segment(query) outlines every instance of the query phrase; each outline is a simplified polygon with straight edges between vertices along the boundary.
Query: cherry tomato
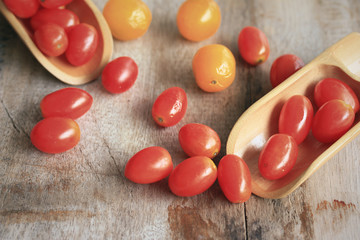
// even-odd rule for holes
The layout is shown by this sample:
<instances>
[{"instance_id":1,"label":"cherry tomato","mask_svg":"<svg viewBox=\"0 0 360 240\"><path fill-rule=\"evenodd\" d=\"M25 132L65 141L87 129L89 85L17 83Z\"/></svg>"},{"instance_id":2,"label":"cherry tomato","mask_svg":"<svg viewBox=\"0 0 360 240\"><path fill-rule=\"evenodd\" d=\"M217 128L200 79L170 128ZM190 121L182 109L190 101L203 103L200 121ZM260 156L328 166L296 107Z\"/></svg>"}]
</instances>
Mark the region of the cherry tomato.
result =
<instances>
[{"instance_id":1,"label":"cherry tomato","mask_svg":"<svg viewBox=\"0 0 360 240\"><path fill-rule=\"evenodd\" d=\"M230 86L233 82L235 78L236 70L236 64L235 59L231 51L226 47L222 45L218 44L211 44L213 45L208 45L201 48L197 51L193 58L192 65L193 71L197 85L203 90L207 92L218 92L223 90Z\"/></svg>"},{"instance_id":2,"label":"cherry tomato","mask_svg":"<svg viewBox=\"0 0 360 240\"><path fill-rule=\"evenodd\" d=\"M251 176L250 171L247 165L243 159L235 155L230 154L223 157L220 161L218 167L218 181L221 188L224 194L229 201L233 203L239 203L246 202L250 198L252 190L251 180Z\"/></svg>"},{"instance_id":3,"label":"cherry tomato","mask_svg":"<svg viewBox=\"0 0 360 240\"><path fill-rule=\"evenodd\" d=\"M221 144L220 139L217 133L211 128L205 125L196 123L191 123L183 126L180 130L178 135L180 144L185 153L191 157L196 156L205 156L210 158L214 158L220 151Z\"/></svg>"},{"instance_id":4,"label":"cherry tomato","mask_svg":"<svg viewBox=\"0 0 360 240\"><path fill-rule=\"evenodd\" d=\"M95 53L98 45L98 39L99 37L96 29L92 26L85 23L81 23L73 27L68 30L68 34L69 44L67 49L65 53L67 59L71 64L75 66L79 66L84 64L91 60Z\"/></svg>"},{"instance_id":5,"label":"cherry tomato","mask_svg":"<svg viewBox=\"0 0 360 240\"><path fill-rule=\"evenodd\" d=\"M219 27L221 22L221 14L220 9L216 2L212 0L187 0L182 4L178 10L177 17L177 24L180 34L185 38L191 41L201 41L206 39L210 37L215 34Z\"/></svg>"},{"instance_id":6,"label":"cherry tomato","mask_svg":"<svg viewBox=\"0 0 360 240\"><path fill-rule=\"evenodd\" d=\"M79 24L79 19L77 15L73 12L69 10L65 9L40 9L31 19L30 23L33 30L39 29L38 28L42 25L43 25L47 23L53 23L58 25L63 28L66 32L69 28L78 24Z\"/></svg>"},{"instance_id":7,"label":"cherry tomato","mask_svg":"<svg viewBox=\"0 0 360 240\"><path fill-rule=\"evenodd\" d=\"M38 28L35 32L34 35L35 42L38 47L42 52L48 56L59 56L65 52L68 46L68 39L64 29L58 25L56 24L50 23L46 23Z\"/></svg>"},{"instance_id":8,"label":"cherry tomato","mask_svg":"<svg viewBox=\"0 0 360 240\"><path fill-rule=\"evenodd\" d=\"M359 111L359 101L356 95L352 89L345 83L340 80L333 78L325 78L316 84L314 92L314 96L315 102L318 107L321 107L322 105L330 100L337 99L342 100L346 103L352 106L353 109L355 113Z\"/></svg>"},{"instance_id":9,"label":"cherry tomato","mask_svg":"<svg viewBox=\"0 0 360 240\"><path fill-rule=\"evenodd\" d=\"M136 80L138 75L138 67L136 63L132 58L128 57L120 57L113 60L106 65L102 73L102 83L105 89L112 93L120 93L124 92L128 90L132 87Z\"/></svg>"},{"instance_id":10,"label":"cherry tomato","mask_svg":"<svg viewBox=\"0 0 360 240\"><path fill-rule=\"evenodd\" d=\"M39 4L38 0L3 0L4 3L9 10L16 16L20 18L28 18L33 16L37 12L39 8Z\"/></svg>"},{"instance_id":11,"label":"cherry tomato","mask_svg":"<svg viewBox=\"0 0 360 240\"><path fill-rule=\"evenodd\" d=\"M42 100L40 104L41 111L44 118L51 117L64 117L73 119L77 119L86 113L90 108L93 102L92 96L87 92L81 89L69 87L70 88L64 88L51 93L45 96Z\"/></svg>"},{"instance_id":12,"label":"cherry tomato","mask_svg":"<svg viewBox=\"0 0 360 240\"><path fill-rule=\"evenodd\" d=\"M265 34L259 29L255 27L251 26L246 26L248 27L243 28L240 33L238 39L238 46L240 54L244 60L248 63L252 65L257 65L264 62L268 59L270 50L268 40Z\"/></svg>"},{"instance_id":13,"label":"cherry tomato","mask_svg":"<svg viewBox=\"0 0 360 240\"><path fill-rule=\"evenodd\" d=\"M171 191L178 196L182 196L187 197L196 195L202 193L211 187L215 181L217 177L217 169L214 163L210 158L203 156L197 156L186 159L182 162L171 172L168 183Z\"/></svg>"},{"instance_id":14,"label":"cherry tomato","mask_svg":"<svg viewBox=\"0 0 360 240\"><path fill-rule=\"evenodd\" d=\"M291 136L284 134L273 134L269 139L262 150L260 154L258 165L260 173L264 178L271 180L275 180L283 177L290 172L294 165L295 165L298 154L298 147L295 141Z\"/></svg>"},{"instance_id":15,"label":"cherry tomato","mask_svg":"<svg viewBox=\"0 0 360 240\"><path fill-rule=\"evenodd\" d=\"M152 16L151 12L148 7L143 1L139 0L109 0L104 7L103 14L109 26L113 36L118 39L123 41L136 39L144 35L147 31L149 27L152 20Z\"/></svg>"},{"instance_id":16,"label":"cherry tomato","mask_svg":"<svg viewBox=\"0 0 360 240\"><path fill-rule=\"evenodd\" d=\"M156 123L161 126L166 127L172 126L178 123L184 116L186 112L187 106L187 97L185 92L182 88L176 87L171 87L162 92L157 98L154 103L152 109L152 116Z\"/></svg>"},{"instance_id":17,"label":"cherry tomato","mask_svg":"<svg viewBox=\"0 0 360 240\"><path fill-rule=\"evenodd\" d=\"M311 128L312 121L314 113L313 107L310 100L306 96L296 95L288 99L283 106L280 113L279 122L279 132L282 133L287 134L293 137L297 144L299 144L303 142L307 136Z\"/></svg>"},{"instance_id":18,"label":"cherry tomato","mask_svg":"<svg viewBox=\"0 0 360 240\"><path fill-rule=\"evenodd\" d=\"M270 74L270 80L273 88L274 87L275 87L281 83L293 74L304 66L302 59L292 54L286 54L277 58L273 63L271 67Z\"/></svg>"},{"instance_id":19,"label":"cherry tomato","mask_svg":"<svg viewBox=\"0 0 360 240\"><path fill-rule=\"evenodd\" d=\"M42 7L47 8L56 8L67 5L68 4L74 0L39 0L40 3Z\"/></svg>"},{"instance_id":20,"label":"cherry tomato","mask_svg":"<svg viewBox=\"0 0 360 240\"><path fill-rule=\"evenodd\" d=\"M32 144L41 151L48 153L59 153L64 152L75 147L78 143L80 139L80 130L78 124L73 120L69 118L55 117L50 117L42 120L35 125L31 132L30 136Z\"/></svg>"},{"instance_id":21,"label":"cherry tomato","mask_svg":"<svg viewBox=\"0 0 360 240\"><path fill-rule=\"evenodd\" d=\"M168 151L161 147L154 146L146 148L136 153L127 163L125 169L125 177L132 181L136 183L145 184L153 183L161 180L165 178L170 174L173 169L173 165L171 157Z\"/></svg>"},{"instance_id":22,"label":"cherry tomato","mask_svg":"<svg viewBox=\"0 0 360 240\"><path fill-rule=\"evenodd\" d=\"M354 121L355 114L351 105L347 104L341 100L335 99L327 102L321 106L315 114L312 126L312 133L315 138L319 141L325 143L330 143L334 142L338 139L349 130Z\"/></svg>"}]
</instances>

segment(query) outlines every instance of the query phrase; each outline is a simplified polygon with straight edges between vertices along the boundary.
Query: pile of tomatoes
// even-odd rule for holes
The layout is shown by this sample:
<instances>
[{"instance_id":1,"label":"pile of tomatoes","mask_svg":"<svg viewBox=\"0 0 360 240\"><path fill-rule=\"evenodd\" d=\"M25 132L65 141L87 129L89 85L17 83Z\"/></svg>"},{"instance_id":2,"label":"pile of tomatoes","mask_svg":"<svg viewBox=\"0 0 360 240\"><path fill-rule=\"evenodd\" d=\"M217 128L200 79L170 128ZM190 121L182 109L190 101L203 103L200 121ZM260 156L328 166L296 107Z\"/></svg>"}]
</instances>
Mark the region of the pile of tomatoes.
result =
<instances>
[{"instance_id":1,"label":"pile of tomatoes","mask_svg":"<svg viewBox=\"0 0 360 240\"><path fill-rule=\"evenodd\" d=\"M218 134L211 127L198 123L189 123L181 127L178 136L180 146L189 157L174 168L170 153L162 147L158 146L145 147L128 160L125 169L125 176L134 183L145 184L153 183L168 178L168 184L171 191L177 196L193 196L208 190L217 179L227 200L236 203L248 201L251 194L251 175L248 167L243 159L235 155L224 155L216 166L212 159L219 155L221 144ZM273 180L281 178L290 172L296 162L298 151L298 145L302 143L311 131L314 137L324 143L332 143L342 136L353 124L355 114L359 109L358 98L351 88L338 79L328 78L320 81L315 88L314 97L317 108L315 115L313 105L307 97L298 95L289 98L283 106L279 118L279 132L269 138L260 155L258 163L260 173L265 179ZM44 119L35 126L31 133L31 140L35 147L44 152L51 153L64 152L76 146L80 139L80 130L75 120L89 110L93 100L90 94L82 90L74 88L65 88L45 96L40 105ZM72 0L55 1L49 0L42 1L32 0L34 6L27 9L30 13L24 14L12 3L23 0L4 0L8 7L19 17L31 17L31 25L35 31L34 37L40 49L46 54L51 56L55 50L47 47L45 37L55 36L54 32L61 32L70 39L65 51L66 58L74 65L78 64L71 56L71 41L89 34L91 27L79 23L77 16L69 11L54 6L48 9L52 2L67 4ZM236 71L236 63L234 55L226 46L219 44L211 44L198 49L192 60L192 68L196 83L204 92L219 92L229 87L234 82ZM151 12L141 0L109 0L105 5L103 13L115 38L122 40L131 40L143 36L151 23ZM221 23L221 14L220 9L214 0L185 0L178 10L177 24L180 34L189 41L203 41L216 33ZM163 91L153 103L152 112L153 119L159 126L170 127L179 123L184 117L187 111L187 95L184 89L177 87L172 87ZM105 89L112 93L121 93L130 89L134 84L138 75L138 66L132 58L123 56L116 58L105 66L102 75L102 83ZM249 26L242 29L237 40L240 55L246 63L255 66L266 61L269 57L270 49L267 37L259 28ZM273 62L270 73L270 82L274 88L304 66L303 60L292 54L286 54L279 57ZM133 11L141 12L144 18L138 20L137 24L129 24L129 18ZM65 46L66 42L56 45L56 51ZM82 30L74 32L80 25ZM95 30L93 40L97 42ZM38 10L40 4L45 8ZM116 10L123 11L120 15Z\"/></svg>"},{"instance_id":2,"label":"pile of tomatoes","mask_svg":"<svg viewBox=\"0 0 360 240\"><path fill-rule=\"evenodd\" d=\"M67 4L71 3L74 0L3 0L8 9L14 13L18 18L29 19L30 25L33 32L33 40L42 53L51 57L57 57L64 54L68 62L74 66L80 66L90 61L95 54L98 45L99 35L95 27L86 23L80 23L79 18L75 13L65 8Z\"/></svg>"},{"instance_id":3,"label":"pile of tomatoes","mask_svg":"<svg viewBox=\"0 0 360 240\"><path fill-rule=\"evenodd\" d=\"M314 91L314 98L317 109L315 116L312 103L306 96L298 95L293 96L286 101L281 110L278 123L279 133L270 137L266 143L260 154L258 165L260 173L264 178L271 180L275 180L283 177L287 175L295 165L298 154L298 145L302 143L311 131L313 136L320 142L327 144L335 142L337 140L351 128L355 118L355 113L359 111L359 101L353 90L345 83L338 79L332 78L326 78L319 81L316 85Z\"/></svg>"}]
</instances>

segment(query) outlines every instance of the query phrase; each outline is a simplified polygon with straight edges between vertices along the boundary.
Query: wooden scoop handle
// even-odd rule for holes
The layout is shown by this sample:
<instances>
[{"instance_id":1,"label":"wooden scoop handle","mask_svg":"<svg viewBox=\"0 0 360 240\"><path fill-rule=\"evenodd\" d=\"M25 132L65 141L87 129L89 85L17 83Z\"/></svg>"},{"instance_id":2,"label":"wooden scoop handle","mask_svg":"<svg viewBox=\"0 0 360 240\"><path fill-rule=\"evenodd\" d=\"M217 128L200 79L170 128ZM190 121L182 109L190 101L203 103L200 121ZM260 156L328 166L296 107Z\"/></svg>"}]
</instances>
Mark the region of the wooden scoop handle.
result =
<instances>
[{"instance_id":1,"label":"wooden scoop handle","mask_svg":"<svg viewBox=\"0 0 360 240\"><path fill-rule=\"evenodd\" d=\"M360 33L354 32L345 37L329 48L315 60L325 64L332 65L340 67L343 71L356 81L360 81Z\"/></svg>"}]
</instances>

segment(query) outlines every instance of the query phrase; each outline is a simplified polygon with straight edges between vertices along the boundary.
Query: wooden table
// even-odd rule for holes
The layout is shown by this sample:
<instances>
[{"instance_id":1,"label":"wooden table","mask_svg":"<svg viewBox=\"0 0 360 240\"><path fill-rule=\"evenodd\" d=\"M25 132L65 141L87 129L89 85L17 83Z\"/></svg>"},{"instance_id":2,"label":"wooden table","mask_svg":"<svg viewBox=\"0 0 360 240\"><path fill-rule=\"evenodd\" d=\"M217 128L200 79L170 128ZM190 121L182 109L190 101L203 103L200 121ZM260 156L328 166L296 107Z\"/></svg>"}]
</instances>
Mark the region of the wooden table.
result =
<instances>
[{"instance_id":1,"label":"wooden table","mask_svg":"<svg viewBox=\"0 0 360 240\"><path fill-rule=\"evenodd\" d=\"M81 129L81 141L75 148L65 153L53 155L42 153L32 146L29 136L34 125L42 119L39 104L45 94L69 86L56 79L37 62L4 18L0 16L0 233L0 239L360 239L360 196L359 155L360 137L356 138L327 163L290 196L279 200L264 199L254 195L244 204L232 204L226 200L217 182L205 193L194 197L180 198L171 193L165 180L149 185L134 184L124 177L124 168L128 158L145 147L157 145L168 149L176 165L186 158L178 142L177 135L180 128L186 123L197 122L210 126L218 132L222 142L221 154L215 160L216 164L224 156L227 138L234 124L242 112L271 89L269 73L272 62L279 56L286 53L296 54L307 63L328 47L349 33L360 30L360 0L333 0L329 1L295 0L252 1L238 0L217 1L222 11L222 23L217 33L209 39L198 43L188 42L179 35L176 25L176 12L182 1L156 0L144 0L152 11L153 19L148 32L140 39L126 42L114 41L114 58L121 56L131 56L139 65L139 75L135 85L127 92L117 95L108 94L102 86L100 78L79 88L86 90L94 97L94 103L90 111L77 121ZM225 44L234 53L237 63L237 74L234 83L225 91L212 94L201 91L195 83L191 67L192 56L200 47L212 43ZM186 116L178 125L168 128L159 128L151 117L151 107L157 96L164 90L173 86L182 87L188 94L188 110ZM243 62L238 54L237 37L241 29L248 25L257 26L267 34L271 48L269 60L258 67L251 67ZM101 10L106 1L94 0Z\"/></svg>"}]
</instances>

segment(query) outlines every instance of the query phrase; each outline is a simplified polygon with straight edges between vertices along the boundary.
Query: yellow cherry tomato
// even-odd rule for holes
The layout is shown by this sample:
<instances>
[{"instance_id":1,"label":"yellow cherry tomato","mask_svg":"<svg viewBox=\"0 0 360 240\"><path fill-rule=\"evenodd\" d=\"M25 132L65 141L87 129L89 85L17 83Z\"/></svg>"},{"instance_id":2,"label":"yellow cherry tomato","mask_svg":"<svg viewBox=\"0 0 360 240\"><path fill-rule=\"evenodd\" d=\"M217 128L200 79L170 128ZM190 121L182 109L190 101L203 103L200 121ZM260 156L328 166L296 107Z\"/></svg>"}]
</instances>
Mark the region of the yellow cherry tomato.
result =
<instances>
[{"instance_id":1,"label":"yellow cherry tomato","mask_svg":"<svg viewBox=\"0 0 360 240\"><path fill-rule=\"evenodd\" d=\"M203 47L198 50L193 58L192 67L196 82L199 87L203 90L207 92L218 92L223 90L230 86L234 80L236 71L236 64L235 59L232 53L228 48L223 45L217 44L212 44Z\"/></svg>"},{"instance_id":2,"label":"yellow cherry tomato","mask_svg":"<svg viewBox=\"0 0 360 240\"><path fill-rule=\"evenodd\" d=\"M136 39L144 35L147 31L151 22L152 18L151 12L148 7L143 1L139 0L109 0L106 4L103 10L103 14L109 26L113 36L118 39L123 41Z\"/></svg>"},{"instance_id":3,"label":"yellow cherry tomato","mask_svg":"<svg viewBox=\"0 0 360 240\"><path fill-rule=\"evenodd\" d=\"M179 31L183 37L191 41L201 41L206 39L210 37L215 34L220 25L221 21L221 15L220 8L214 0L186 0L180 7L177 14L177 24Z\"/></svg>"}]
</instances>

